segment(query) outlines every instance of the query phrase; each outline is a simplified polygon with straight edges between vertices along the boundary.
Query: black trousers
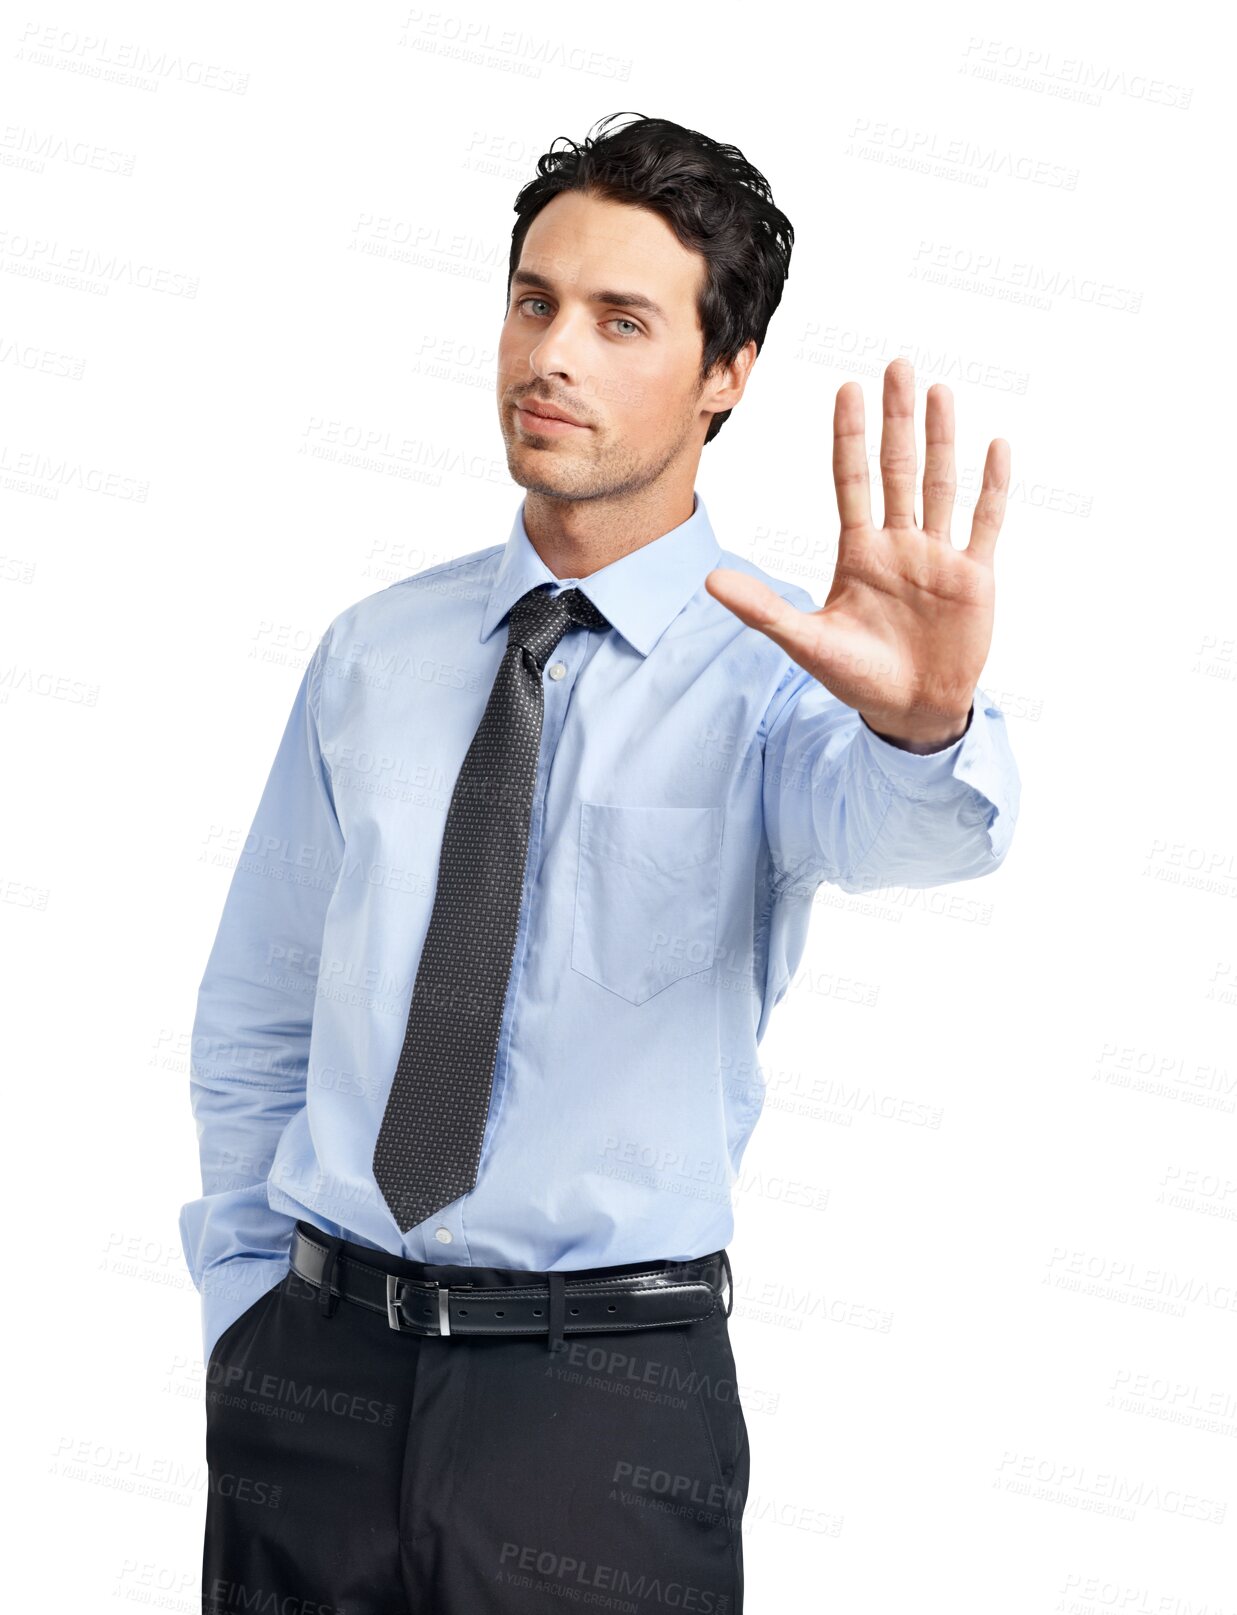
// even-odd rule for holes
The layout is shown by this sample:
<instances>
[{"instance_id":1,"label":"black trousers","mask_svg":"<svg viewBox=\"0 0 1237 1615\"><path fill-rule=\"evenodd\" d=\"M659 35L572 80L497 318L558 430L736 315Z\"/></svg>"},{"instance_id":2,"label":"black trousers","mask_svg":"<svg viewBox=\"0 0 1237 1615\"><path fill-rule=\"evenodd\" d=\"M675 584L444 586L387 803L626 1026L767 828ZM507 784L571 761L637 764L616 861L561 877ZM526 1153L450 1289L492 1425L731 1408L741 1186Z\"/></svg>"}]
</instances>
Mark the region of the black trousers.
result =
<instances>
[{"instance_id":1,"label":"black trousers","mask_svg":"<svg viewBox=\"0 0 1237 1615\"><path fill-rule=\"evenodd\" d=\"M317 1289L291 1271L223 1332L206 1367L206 1446L209 1480L203 1566L202 1615L512 1615L580 1607L654 1615L741 1615L743 1598L741 1523L749 1476L748 1434L737 1390L725 1306L693 1323L566 1337L553 1352L546 1336L427 1337L393 1330L384 1316L341 1298L324 1314ZM414 1279L529 1282L533 1275L408 1261L345 1242L340 1253ZM632 1270L595 1267L590 1277Z\"/></svg>"}]
</instances>

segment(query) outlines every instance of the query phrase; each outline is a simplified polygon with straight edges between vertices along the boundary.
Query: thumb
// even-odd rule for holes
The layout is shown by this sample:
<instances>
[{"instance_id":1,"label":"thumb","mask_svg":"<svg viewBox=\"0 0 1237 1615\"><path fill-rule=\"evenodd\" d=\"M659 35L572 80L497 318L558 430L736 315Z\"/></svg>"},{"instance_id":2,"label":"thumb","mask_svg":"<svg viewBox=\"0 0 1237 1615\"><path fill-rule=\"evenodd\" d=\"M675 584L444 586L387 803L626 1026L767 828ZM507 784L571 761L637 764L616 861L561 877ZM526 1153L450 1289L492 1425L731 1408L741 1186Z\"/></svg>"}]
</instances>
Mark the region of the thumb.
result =
<instances>
[{"instance_id":1,"label":"thumb","mask_svg":"<svg viewBox=\"0 0 1237 1615\"><path fill-rule=\"evenodd\" d=\"M792 656L806 644L804 629L813 614L802 611L760 580L733 568L716 567L705 576L705 586L709 593L748 626L763 632Z\"/></svg>"}]
</instances>

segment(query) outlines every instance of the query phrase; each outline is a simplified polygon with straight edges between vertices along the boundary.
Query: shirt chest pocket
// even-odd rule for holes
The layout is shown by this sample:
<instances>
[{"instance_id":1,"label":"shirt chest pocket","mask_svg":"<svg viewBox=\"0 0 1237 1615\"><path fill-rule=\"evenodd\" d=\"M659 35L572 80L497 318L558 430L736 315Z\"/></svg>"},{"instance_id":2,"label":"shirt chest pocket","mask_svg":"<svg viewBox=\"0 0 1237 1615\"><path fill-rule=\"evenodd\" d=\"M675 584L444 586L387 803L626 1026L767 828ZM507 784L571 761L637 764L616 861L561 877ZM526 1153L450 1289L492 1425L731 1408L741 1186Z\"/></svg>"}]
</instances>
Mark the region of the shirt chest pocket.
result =
<instances>
[{"instance_id":1,"label":"shirt chest pocket","mask_svg":"<svg viewBox=\"0 0 1237 1615\"><path fill-rule=\"evenodd\" d=\"M572 968L632 1003L638 1005L678 981L711 968L717 927L724 810L720 807L628 806L583 801L580 805L579 849L571 957Z\"/></svg>"}]
</instances>

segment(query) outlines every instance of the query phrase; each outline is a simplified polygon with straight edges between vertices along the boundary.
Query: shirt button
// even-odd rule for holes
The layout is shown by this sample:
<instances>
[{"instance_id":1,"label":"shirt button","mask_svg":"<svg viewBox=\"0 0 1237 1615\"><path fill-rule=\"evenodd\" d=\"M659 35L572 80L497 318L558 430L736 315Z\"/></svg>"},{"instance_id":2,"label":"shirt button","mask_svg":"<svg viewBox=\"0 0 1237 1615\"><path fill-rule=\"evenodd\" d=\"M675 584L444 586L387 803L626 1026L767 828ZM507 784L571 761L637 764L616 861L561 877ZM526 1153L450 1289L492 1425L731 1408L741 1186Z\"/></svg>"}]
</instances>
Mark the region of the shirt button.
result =
<instances>
[{"instance_id":1,"label":"shirt button","mask_svg":"<svg viewBox=\"0 0 1237 1615\"><path fill-rule=\"evenodd\" d=\"M549 667L548 672L550 677L556 680L561 679L566 673L567 669L564 663L558 662Z\"/></svg>"},{"instance_id":2,"label":"shirt button","mask_svg":"<svg viewBox=\"0 0 1237 1615\"><path fill-rule=\"evenodd\" d=\"M449 1229L440 1226L435 1232L435 1236L438 1241L445 1244L452 1242L453 1237Z\"/></svg>"}]
</instances>

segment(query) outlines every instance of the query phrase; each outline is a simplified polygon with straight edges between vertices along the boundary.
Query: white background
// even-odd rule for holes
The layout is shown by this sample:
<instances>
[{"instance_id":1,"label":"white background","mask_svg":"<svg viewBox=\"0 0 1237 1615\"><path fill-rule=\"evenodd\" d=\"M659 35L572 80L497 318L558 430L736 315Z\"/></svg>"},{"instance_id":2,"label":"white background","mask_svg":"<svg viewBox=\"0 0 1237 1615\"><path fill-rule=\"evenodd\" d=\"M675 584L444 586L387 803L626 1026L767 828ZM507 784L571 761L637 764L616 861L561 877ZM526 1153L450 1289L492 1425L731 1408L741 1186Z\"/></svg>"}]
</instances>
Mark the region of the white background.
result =
<instances>
[{"instance_id":1,"label":"white background","mask_svg":"<svg viewBox=\"0 0 1237 1615\"><path fill-rule=\"evenodd\" d=\"M807 956L761 1047L769 1095L736 1188L734 1344L753 1453L745 1535L749 1611L949 1609L959 1615L1235 1608L1237 863L1230 767L1237 668L1231 492L1231 318L1228 41L1199 8L892 6L802 16L785 6L429 7L58 5L11 13L0 34L0 349L4 756L9 764L1 914L7 995L8 1466L54 1556L24 1537L8 1556L13 1607L102 1609L112 1598L194 1613L206 1489L197 1302L179 1250L177 1210L199 1191L186 1062L194 999L230 876L217 844L248 826L306 658L334 614L399 577L505 538L521 491L508 479L493 390L513 200L549 143L619 109L665 116L738 145L767 175L797 234L787 290L741 406L703 456L699 481L721 543L826 597L838 524L829 468L833 395L847 378L864 383L874 486L883 366L905 352L920 392L941 379L956 397L961 544L990 438L1011 442L1013 483L997 555L997 631L981 685L1003 705L1023 781L1022 813L1007 864L982 883L858 899L821 887Z\"/></svg>"}]
</instances>

